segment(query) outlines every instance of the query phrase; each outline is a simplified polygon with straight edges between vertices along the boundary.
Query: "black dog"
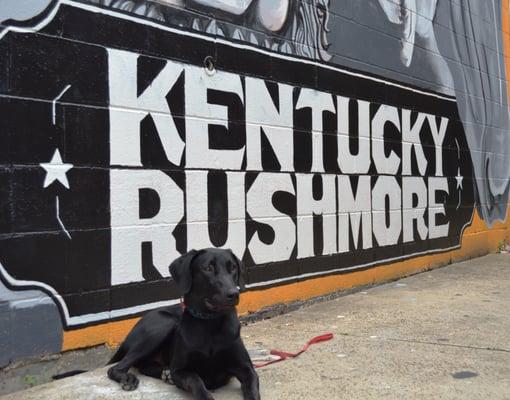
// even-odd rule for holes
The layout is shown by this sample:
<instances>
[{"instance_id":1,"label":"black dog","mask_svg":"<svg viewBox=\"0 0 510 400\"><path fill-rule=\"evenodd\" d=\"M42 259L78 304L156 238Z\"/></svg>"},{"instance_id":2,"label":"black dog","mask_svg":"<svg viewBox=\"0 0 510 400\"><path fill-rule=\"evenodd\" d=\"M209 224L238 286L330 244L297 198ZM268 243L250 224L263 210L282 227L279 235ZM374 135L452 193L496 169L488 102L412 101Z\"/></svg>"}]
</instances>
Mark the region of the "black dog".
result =
<instances>
[{"instance_id":1,"label":"black dog","mask_svg":"<svg viewBox=\"0 0 510 400\"><path fill-rule=\"evenodd\" d=\"M142 374L162 379L192 393L193 399L214 400L208 389L215 389L227 384L233 376L240 381L244 400L260 400L258 377L240 336L240 325L235 308L239 301L239 291L238 286L243 287L242 276L242 264L230 250L206 249L198 251L192 250L174 261L170 266L170 272L184 298L184 311L171 307L162 308L146 314L134 327L109 363L119 362L108 370L108 376L121 384L124 390L135 390L139 382L135 375L129 372L130 367L136 367Z\"/></svg>"}]
</instances>

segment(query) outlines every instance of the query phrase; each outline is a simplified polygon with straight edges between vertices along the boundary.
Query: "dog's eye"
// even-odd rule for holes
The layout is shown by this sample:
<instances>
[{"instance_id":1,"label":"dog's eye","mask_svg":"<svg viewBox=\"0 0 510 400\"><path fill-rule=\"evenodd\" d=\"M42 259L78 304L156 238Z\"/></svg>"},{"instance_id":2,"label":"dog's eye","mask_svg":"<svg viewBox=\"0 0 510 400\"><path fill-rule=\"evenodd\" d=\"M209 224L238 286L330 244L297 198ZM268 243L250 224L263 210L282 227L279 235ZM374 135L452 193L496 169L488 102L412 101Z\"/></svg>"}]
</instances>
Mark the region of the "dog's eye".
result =
<instances>
[{"instance_id":1,"label":"dog's eye","mask_svg":"<svg viewBox=\"0 0 510 400\"><path fill-rule=\"evenodd\" d=\"M210 264L209 265L205 265L203 268L204 271L210 273L214 272L214 266Z\"/></svg>"},{"instance_id":2,"label":"dog's eye","mask_svg":"<svg viewBox=\"0 0 510 400\"><path fill-rule=\"evenodd\" d=\"M230 264L228 267L229 272L232 273L237 271L237 266L234 264Z\"/></svg>"}]
</instances>

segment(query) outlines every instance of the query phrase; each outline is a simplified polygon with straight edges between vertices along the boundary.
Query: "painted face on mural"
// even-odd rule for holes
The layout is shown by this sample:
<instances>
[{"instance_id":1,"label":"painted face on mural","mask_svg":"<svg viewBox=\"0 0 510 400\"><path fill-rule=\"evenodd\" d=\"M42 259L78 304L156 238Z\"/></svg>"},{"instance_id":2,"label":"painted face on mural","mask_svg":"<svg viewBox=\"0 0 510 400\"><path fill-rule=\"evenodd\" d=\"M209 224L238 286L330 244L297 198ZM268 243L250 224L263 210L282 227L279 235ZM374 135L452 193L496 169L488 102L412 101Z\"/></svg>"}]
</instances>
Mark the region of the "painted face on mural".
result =
<instances>
[{"instance_id":1,"label":"painted face on mural","mask_svg":"<svg viewBox=\"0 0 510 400\"><path fill-rule=\"evenodd\" d=\"M267 30L273 32L277 32L282 29L287 20L289 9L289 0L239 0L235 1L219 0L193 0L189 3L193 3L200 5L235 16L244 15L254 2L254 15L257 23Z\"/></svg>"},{"instance_id":2,"label":"painted face on mural","mask_svg":"<svg viewBox=\"0 0 510 400\"><path fill-rule=\"evenodd\" d=\"M433 23L436 11L437 0L377 0L389 22L395 26L399 35L400 41L400 52L399 57L402 64L406 67L410 67L415 57L415 48L426 49L427 58L426 63L429 64L429 72L432 76L429 79L436 84L436 90L446 94L455 95L452 76L446 61L443 57L431 56L439 54L436 36L434 30Z\"/></svg>"},{"instance_id":3,"label":"painted face on mural","mask_svg":"<svg viewBox=\"0 0 510 400\"><path fill-rule=\"evenodd\" d=\"M249 43L261 47L278 52L327 61L331 59L331 55L327 52L329 45L328 36L329 0L293 1L289 0L162 0L155 2L144 0L90 0L91 2L123 10L209 34ZM209 15L214 15L214 19L210 19Z\"/></svg>"},{"instance_id":4,"label":"painted face on mural","mask_svg":"<svg viewBox=\"0 0 510 400\"><path fill-rule=\"evenodd\" d=\"M210 12L216 12L218 16L233 22L243 19L247 24L248 30L235 28L233 32L229 28L228 23L214 22L214 28L207 27L205 31L217 29L215 33L238 40L246 41L257 45L286 53L301 55L308 57L329 60L331 56L327 55L328 41L326 36L329 0L313 0L309 2L303 2L287 0L239 0L235 1L219 0L189 0L186 6L190 9L206 10ZM199 27L200 23L195 19L195 26ZM278 34L276 38L271 34Z\"/></svg>"}]
</instances>

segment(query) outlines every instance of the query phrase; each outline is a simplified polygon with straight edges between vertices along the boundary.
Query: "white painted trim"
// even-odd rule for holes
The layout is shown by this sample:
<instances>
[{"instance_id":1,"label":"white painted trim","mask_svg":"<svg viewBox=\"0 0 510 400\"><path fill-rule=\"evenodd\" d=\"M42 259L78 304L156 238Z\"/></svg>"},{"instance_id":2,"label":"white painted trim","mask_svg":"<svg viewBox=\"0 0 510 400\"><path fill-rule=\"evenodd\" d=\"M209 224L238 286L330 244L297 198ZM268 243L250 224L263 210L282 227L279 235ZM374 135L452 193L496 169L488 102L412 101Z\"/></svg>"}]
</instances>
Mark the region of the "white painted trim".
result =
<instances>
[{"instance_id":1,"label":"white painted trim","mask_svg":"<svg viewBox=\"0 0 510 400\"><path fill-rule=\"evenodd\" d=\"M268 286L284 282L291 280L315 277L323 275L327 275L366 268L378 264L380 265L387 264L397 261L435 253L452 251L461 247L462 243L458 245L445 248L418 252L402 256L385 259L363 264L351 267L334 269L330 270L311 273L306 273L299 275L267 281L246 285L247 288L258 288L264 286ZM464 231L472 222L475 210L474 208L470 221L464 225L461 231L459 239L461 243L462 241Z\"/></svg>"},{"instance_id":2,"label":"white painted trim","mask_svg":"<svg viewBox=\"0 0 510 400\"><path fill-rule=\"evenodd\" d=\"M157 308L172 305L180 304L180 299L162 301L139 305L122 309L108 311L104 312L87 314L76 316L70 316L67 306L61 295L51 286L39 281L19 280L12 277L3 266L0 262L0 273L7 281L11 286L20 287L38 287L47 293L51 294L52 298L59 302L68 326L73 326L85 324L93 322L104 321L106 322L111 319L134 314Z\"/></svg>"}]
</instances>

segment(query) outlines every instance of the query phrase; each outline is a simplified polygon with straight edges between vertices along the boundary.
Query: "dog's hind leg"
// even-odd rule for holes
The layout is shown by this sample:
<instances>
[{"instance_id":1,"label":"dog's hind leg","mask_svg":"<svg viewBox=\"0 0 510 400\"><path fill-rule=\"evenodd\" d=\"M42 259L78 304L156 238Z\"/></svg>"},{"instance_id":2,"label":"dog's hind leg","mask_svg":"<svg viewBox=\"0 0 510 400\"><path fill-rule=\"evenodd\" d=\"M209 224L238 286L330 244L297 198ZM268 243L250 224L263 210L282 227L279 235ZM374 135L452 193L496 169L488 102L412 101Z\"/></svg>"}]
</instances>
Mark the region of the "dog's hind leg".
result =
<instances>
[{"instance_id":1,"label":"dog's hind leg","mask_svg":"<svg viewBox=\"0 0 510 400\"><path fill-rule=\"evenodd\" d=\"M160 347L165 347L167 341L172 334L176 324L177 316L170 311L165 309L160 309L149 313L140 320L134 327L129 334L119 350L112 359L113 362L119 359L119 362L111 367L108 371L108 377L113 380L121 384L122 388L129 391L137 388L139 382L135 375L128 372L131 367L137 367L149 362Z\"/></svg>"},{"instance_id":2,"label":"dog's hind leg","mask_svg":"<svg viewBox=\"0 0 510 400\"><path fill-rule=\"evenodd\" d=\"M151 356L161 344L159 341L153 340L144 340L143 334L134 337L130 340L125 342L122 346L127 349L119 362L108 369L108 377L113 380L121 384L122 389L129 391L135 390L138 386L139 382L138 378L133 374L127 371L133 366L138 367L143 364L151 362Z\"/></svg>"},{"instance_id":3,"label":"dog's hind leg","mask_svg":"<svg viewBox=\"0 0 510 400\"><path fill-rule=\"evenodd\" d=\"M111 367L108 371L108 377L113 380L121 384L121 386L124 390L129 391L135 390L138 387L139 381L134 374L128 372L131 367L139 367L152 362L151 358L161 345L161 341L157 340L153 337L143 335L139 335L126 342L122 345L127 349L119 362Z\"/></svg>"},{"instance_id":4,"label":"dog's hind leg","mask_svg":"<svg viewBox=\"0 0 510 400\"><path fill-rule=\"evenodd\" d=\"M109 368L107 373L109 378L119 383L123 390L130 391L134 390L138 387L139 381L137 377L133 374L128 371L134 364L140 360L136 353L132 352L127 354L119 363Z\"/></svg>"}]
</instances>

